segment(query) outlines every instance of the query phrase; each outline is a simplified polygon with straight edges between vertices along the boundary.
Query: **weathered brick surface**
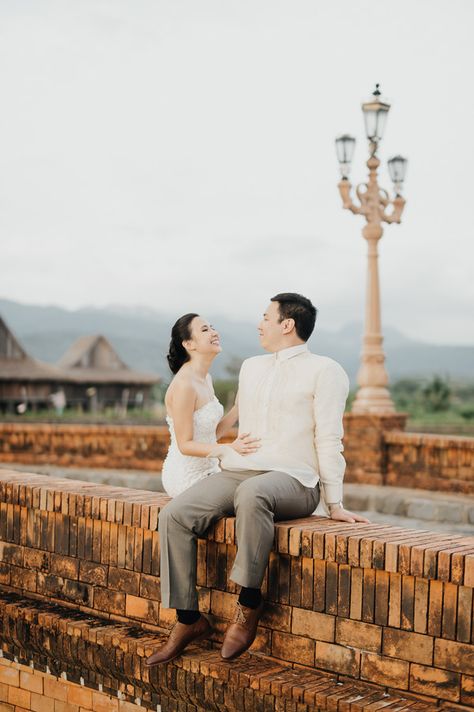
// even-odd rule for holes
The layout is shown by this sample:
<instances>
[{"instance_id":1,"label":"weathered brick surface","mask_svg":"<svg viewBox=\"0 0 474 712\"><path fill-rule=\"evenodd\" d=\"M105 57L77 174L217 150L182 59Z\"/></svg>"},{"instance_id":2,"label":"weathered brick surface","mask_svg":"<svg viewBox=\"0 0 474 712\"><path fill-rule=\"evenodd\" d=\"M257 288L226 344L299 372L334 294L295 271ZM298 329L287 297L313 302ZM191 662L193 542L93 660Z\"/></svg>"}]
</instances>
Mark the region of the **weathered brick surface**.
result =
<instances>
[{"instance_id":1,"label":"weathered brick surface","mask_svg":"<svg viewBox=\"0 0 474 712\"><path fill-rule=\"evenodd\" d=\"M362 415L346 413L344 417L344 453L347 463L345 481L402 486L474 494L474 438L405 433L406 416L402 414L384 415ZM167 427L156 426L85 425L0 423L0 462L85 467L138 469L152 471L160 471L169 444L169 435ZM231 432L224 442L234 437Z\"/></svg>"},{"instance_id":2,"label":"weathered brick surface","mask_svg":"<svg viewBox=\"0 0 474 712\"><path fill-rule=\"evenodd\" d=\"M133 685L144 693L169 695L170 689L181 702L209 709L235 709L287 710L298 704L336 708L319 689L333 676L331 695L341 710L354 691L349 687L341 698L337 682L346 681L365 693L372 683L371 695L390 688L414 702L410 695L423 695L432 700L474 706L474 649L472 621L474 541L457 536L448 539L436 534L373 524L352 525L315 517L275 525L275 542L264 584L267 609L262 618L253 652L261 656L244 656L236 667L221 662L217 650L198 647L186 661L177 661L165 672L144 670L143 659L174 621L174 614L160 605L158 516L169 499L161 494L5 471L0 474L0 563L2 576L0 610L3 626L0 631L4 653L57 670L59 662L74 675L87 669L91 690L100 675L103 687L117 694L117 685ZM201 609L209 614L216 631L213 640L216 648L234 611L237 587L226 579L236 552L234 520L230 518L219 521L198 544L198 575ZM20 688L19 678L11 667L1 684ZM58 701L70 704L60 679L53 686ZM24 685L32 700L36 690ZM346 709L354 709L358 700L352 700Z\"/></svg>"},{"instance_id":3,"label":"weathered brick surface","mask_svg":"<svg viewBox=\"0 0 474 712\"><path fill-rule=\"evenodd\" d=\"M146 693L143 700L138 696L144 692L130 684L121 683L112 694L89 688L82 684L56 676L43 670L41 665L37 668L28 667L3 656L0 660L0 677L11 678L12 674L20 675L19 684L0 684L0 712L139 712L144 709L157 710L157 705L161 706L162 712L205 712L205 708L183 701L178 704L174 698L165 694ZM100 682L95 679L87 680L97 688L104 685L106 678L102 677Z\"/></svg>"},{"instance_id":4,"label":"weathered brick surface","mask_svg":"<svg viewBox=\"0 0 474 712\"><path fill-rule=\"evenodd\" d=\"M385 484L400 486L469 494L474 494L474 438L453 436L445 436L385 431L383 440L386 451L387 468Z\"/></svg>"},{"instance_id":5,"label":"weathered brick surface","mask_svg":"<svg viewBox=\"0 0 474 712\"><path fill-rule=\"evenodd\" d=\"M44 424L0 423L0 461L7 463L42 464L65 466L74 466L137 469L156 471L160 470L169 445L169 433L167 427L155 426L91 425L81 424ZM348 462L347 477L348 481L381 482L385 459L383 433L392 429L403 430L406 419L404 415L386 416L356 416L346 413L344 422L345 432L345 452ZM234 437L231 433L224 442Z\"/></svg>"},{"instance_id":6,"label":"weathered brick surface","mask_svg":"<svg viewBox=\"0 0 474 712\"><path fill-rule=\"evenodd\" d=\"M362 415L350 413L346 413L344 417L344 454L347 464L345 479L349 482L362 482L370 484L383 484L386 468L385 433L392 431L404 431L407 418L404 414L380 415Z\"/></svg>"},{"instance_id":7,"label":"weathered brick surface","mask_svg":"<svg viewBox=\"0 0 474 712\"><path fill-rule=\"evenodd\" d=\"M161 426L142 426L63 424L36 424L0 423L0 461L8 463L41 464L64 466L102 467L118 469L141 469L155 471L160 470L169 445L169 437L168 428Z\"/></svg>"},{"instance_id":8,"label":"weathered brick surface","mask_svg":"<svg viewBox=\"0 0 474 712\"><path fill-rule=\"evenodd\" d=\"M320 709L337 710L350 709L337 702L357 703L357 709L379 709L373 703L380 700L401 712L414 708L427 712L437 709L433 702L422 703L408 693L385 692L384 687L336 676L322 670L289 666L270 658L246 655L229 665L209 643L205 646L191 646L182 656L166 666L149 670L144 665L144 659L164 639L162 634L149 632L121 622L106 621L39 600L32 600L11 594L0 595L0 614L3 620L2 649L4 657L0 662L0 676L7 680L5 687L10 700L23 700L29 710L56 710L66 712L131 712L139 707L134 703L139 699L142 709L182 712L198 712L224 710L315 712ZM359 665L359 652L322 642L321 656L329 662L335 654L344 673ZM22 671L27 671L29 678L22 687ZM32 660L35 665L34 670L28 665ZM33 677L35 692L31 691Z\"/></svg>"}]
</instances>

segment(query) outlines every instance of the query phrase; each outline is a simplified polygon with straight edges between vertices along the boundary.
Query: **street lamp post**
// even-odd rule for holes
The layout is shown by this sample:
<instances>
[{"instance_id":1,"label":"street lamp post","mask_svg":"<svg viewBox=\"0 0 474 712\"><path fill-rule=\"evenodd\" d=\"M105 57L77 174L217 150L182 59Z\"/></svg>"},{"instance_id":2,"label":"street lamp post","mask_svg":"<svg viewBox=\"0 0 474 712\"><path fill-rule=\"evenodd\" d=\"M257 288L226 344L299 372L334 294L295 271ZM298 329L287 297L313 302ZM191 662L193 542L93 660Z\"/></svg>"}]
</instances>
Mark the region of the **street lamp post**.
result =
<instances>
[{"instance_id":1,"label":"street lamp post","mask_svg":"<svg viewBox=\"0 0 474 712\"><path fill-rule=\"evenodd\" d=\"M359 184L356 188L358 204L354 203L351 197L351 184L348 178L356 139L346 133L336 139L336 148L342 176L338 186L344 208L356 214L364 216L367 220L362 232L368 246L368 264L365 321L360 367L357 378L359 387L352 408L353 413L387 413L394 412L395 408L388 389L388 374L384 364L385 360L381 327L379 277L378 272L378 243L383 233L382 223L400 223L405 201L401 195L401 191L407 167L407 160L399 155L388 161L389 174L394 184L395 196L391 199L386 191L379 186L377 176L380 161L376 154L381 140L390 105L381 99L378 83L370 100L362 105L369 148L369 157L367 164L369 171L368 182Z\"/></svg>"}]
</instances>

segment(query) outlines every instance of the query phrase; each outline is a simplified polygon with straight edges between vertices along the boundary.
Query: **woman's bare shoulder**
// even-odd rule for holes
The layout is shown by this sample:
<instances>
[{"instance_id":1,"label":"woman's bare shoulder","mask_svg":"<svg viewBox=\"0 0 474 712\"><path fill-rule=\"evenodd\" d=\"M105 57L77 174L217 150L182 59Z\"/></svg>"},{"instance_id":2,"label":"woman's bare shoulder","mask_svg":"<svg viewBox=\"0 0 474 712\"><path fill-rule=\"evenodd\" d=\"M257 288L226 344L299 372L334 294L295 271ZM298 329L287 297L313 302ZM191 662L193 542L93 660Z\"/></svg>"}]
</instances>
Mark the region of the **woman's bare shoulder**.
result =
<instances>
[{"instance_id":1,"label":"woman's bare shoulder","mask_svg":"<svg viewBox=\"0 0 474 712\"><path fill-rule=\"evenodd\" d=\"M167 405L172 403L175 398L191 398L195 399L197 394L192 379L191 374L187 372L180 372L174 376L167 390L165 401Z\"/></svg>"}]
</instances>

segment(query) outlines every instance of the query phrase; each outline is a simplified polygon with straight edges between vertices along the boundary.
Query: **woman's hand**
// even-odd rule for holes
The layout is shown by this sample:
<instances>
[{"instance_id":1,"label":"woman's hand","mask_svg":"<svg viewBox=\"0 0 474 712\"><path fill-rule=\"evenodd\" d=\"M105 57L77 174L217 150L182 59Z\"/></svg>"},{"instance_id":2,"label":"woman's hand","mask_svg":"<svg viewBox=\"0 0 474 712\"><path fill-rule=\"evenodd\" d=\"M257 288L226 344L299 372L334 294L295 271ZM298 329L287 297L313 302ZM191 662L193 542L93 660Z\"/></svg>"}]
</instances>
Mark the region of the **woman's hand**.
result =
<instances>
[{"instance_id":1,"label":"woman's hand","mask_svg":"<svg viewBox=\"0 0 474 712\"><path fill-rule=\"evenodd\" d=\"M254 453L258 450L260 446L259 444L260 438L252 438L249 433L244 433L235 439L230 445L238 454L242 455L246 455Z\"/></svg>"}]
</instances>

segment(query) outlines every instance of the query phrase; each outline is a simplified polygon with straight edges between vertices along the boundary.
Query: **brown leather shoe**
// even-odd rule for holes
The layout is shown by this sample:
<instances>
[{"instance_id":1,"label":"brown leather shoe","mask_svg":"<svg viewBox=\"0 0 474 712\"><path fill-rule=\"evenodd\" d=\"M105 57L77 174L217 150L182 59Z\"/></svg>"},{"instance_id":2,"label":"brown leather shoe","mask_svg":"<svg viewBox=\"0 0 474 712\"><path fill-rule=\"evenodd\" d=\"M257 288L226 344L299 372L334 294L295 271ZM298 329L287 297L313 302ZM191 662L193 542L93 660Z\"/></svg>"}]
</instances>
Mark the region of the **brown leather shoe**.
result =
<instances>
[{"instance_id":1,"label":"brown leather shoe","mask_svg":"<svg viewBox=\"0 0 474 712\"><path fill-rule=\"evenodd\" d=\"M255 639L257 631L257 625L263 611L264 604L263 600L256 609L253 609L243 606L238 602L236 612L233 623L230 624L226 631L221 651L221 657L225 660L230 660L236 658L244 652L251 646Z\"/></svg>"},{"instance_id":2,"label":"brown leather shoe","mask_svg":"<svg viewBox=\"0 0 474 712\"><path fill-rule=\"evenodd\" d=\"M206 617L202 616L197 622L189 625L177 622L171 631L166 643L160 648L146 659L145 663L147 667L151 667L169 662L179 656L189 644L209 637L213 631L211 625Z\"/></svg>"}]
</instances>

